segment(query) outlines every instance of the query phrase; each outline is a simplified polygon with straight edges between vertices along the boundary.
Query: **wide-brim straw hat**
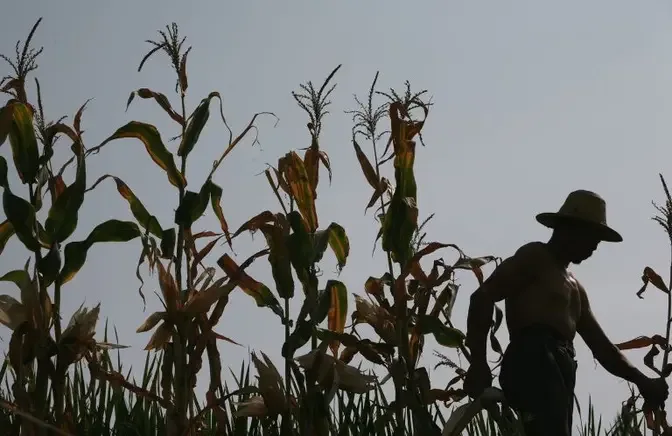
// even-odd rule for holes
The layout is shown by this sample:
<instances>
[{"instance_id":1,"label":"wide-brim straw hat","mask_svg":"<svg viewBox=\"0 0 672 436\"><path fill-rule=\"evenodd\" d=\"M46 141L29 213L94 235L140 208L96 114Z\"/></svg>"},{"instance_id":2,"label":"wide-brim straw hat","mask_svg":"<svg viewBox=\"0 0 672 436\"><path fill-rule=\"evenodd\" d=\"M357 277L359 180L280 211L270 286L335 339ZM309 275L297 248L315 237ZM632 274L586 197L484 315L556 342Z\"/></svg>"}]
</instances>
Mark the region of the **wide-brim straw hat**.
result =
<instances>
[{"instance_id":1,"label":"wide-brim straw hat","mask_svg":"<svg viewBox=\"0 0 672 436\"><path fill-rule=\"evenodd\" d=\"M587 225L595 230L596 234L602 241L613 242L622 242L622 237L618 232L607 225L606 214L606 203L604 199L597 194L593 192L585 190L577 190L569 194L560 209L556 212L551 212L541 213L536 216L536 220L543 225L550 228L555 228L559 222L572 222Z\"/></svg>"}]
</instances>

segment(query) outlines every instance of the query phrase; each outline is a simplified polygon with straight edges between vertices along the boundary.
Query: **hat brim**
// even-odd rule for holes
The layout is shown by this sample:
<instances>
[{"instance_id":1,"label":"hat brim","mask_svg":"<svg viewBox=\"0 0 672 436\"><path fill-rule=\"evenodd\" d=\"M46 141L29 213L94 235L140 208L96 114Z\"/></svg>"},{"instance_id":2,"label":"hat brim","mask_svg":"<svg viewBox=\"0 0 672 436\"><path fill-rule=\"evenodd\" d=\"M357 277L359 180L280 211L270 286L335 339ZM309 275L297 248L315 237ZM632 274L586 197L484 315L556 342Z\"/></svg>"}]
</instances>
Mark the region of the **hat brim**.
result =
<instances>
[{"instance_id":1,"label":"hat brim","mask_svg":"<svg viewBox=\"0 0 672 436\"><path fill-rule=\"evenodd\" d=\"M623 240L622 236L616 231L608 226L601 224L562 214L549 212L536 215L536 220L541 224L549 228L555 228L560 223L575 223L593 228L600 240L607 242L622 242Z\"/></svg>"}]
</instances>

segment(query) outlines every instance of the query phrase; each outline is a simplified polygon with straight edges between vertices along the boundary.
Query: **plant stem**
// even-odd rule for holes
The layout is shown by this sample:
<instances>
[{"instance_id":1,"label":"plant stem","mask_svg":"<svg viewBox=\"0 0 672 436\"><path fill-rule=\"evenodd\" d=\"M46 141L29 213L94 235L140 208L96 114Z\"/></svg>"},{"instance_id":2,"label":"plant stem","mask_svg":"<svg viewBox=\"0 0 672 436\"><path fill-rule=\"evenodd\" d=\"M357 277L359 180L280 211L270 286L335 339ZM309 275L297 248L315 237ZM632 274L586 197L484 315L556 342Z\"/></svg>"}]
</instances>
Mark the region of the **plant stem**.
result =
<instances>
[{"instance_id":1,"label":"plant stem","mask_svg":"<svg viewBox=\"0 0 672 436\"><path fill-rule=\"evenodd\" d=\"M288 408L282 415L282 422L281 435L283 436L291 434L291 412L289 408L291 397L291 376L290 357L285 357L285 397ZM284 307L285 317L284 321L285 333L285 344L287 344L291 333L290 330L290 298L284 298L285 302Z\"/></svg>"},{"instance_id":2,"label":"plant stem","mask_svg":"<svg viewBox=\"0 0 672 436\"><path fill-rule=\"evenodd\" d=\"M398 353L398 357L406 363L408 358L408 333L406 323L406 313L405 300L403 307L396 307L397 303L395 300L396 316L396 333L399 344ZM395 412L396 422L395 435L399 436L403 436L405 432L404 417L404 408L401 399L404 397L403 392L404 383L403 372L400 380L399 371L394 371L392 379L395 387ZM371 138L373 149L376 175L378 180L381 181L380 164L375 137L376 136L372 134ZM395 292L395 282L394 269L391 256L388 251L386 254L388 267L388 271L391 277L393 296ZM380 198L381 211L384 217L386 213L385 203L383 194ZM405 365L400 365L400 368Z\"/></svg>"}]
</instances>

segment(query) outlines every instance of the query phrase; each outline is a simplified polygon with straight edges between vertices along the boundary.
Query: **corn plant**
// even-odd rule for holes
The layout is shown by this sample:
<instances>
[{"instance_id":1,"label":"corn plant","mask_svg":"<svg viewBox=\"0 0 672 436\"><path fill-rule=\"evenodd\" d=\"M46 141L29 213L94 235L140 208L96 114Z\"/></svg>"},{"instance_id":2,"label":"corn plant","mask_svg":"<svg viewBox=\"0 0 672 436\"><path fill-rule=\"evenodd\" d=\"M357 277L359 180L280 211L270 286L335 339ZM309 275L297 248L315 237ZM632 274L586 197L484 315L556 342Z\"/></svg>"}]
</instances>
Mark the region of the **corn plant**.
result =
<instances>
[{"instance_id":1,"label":"corn plant","mask_svg":"<svg viewBox=\"0 0 672 436\"><path fill-rule=\"evenodd\" d=\"M672 321L672 295L669 290L672 283L672 261L671 259L669 280L666 284L664 279L649 266L644 268L641 278L643 283L636 295L641 299L649 283L667 295L667 311L664 336L660 334L656 334L645 336L640 336L617 345L620 350L650 348L643 360L645 365L663 378L668 378L672 372L672 364L669 360L671 347L670 340ZM645 419L646 427L656 435L672 433L672 429L668 423L665 410L656 408L645 402L640 409L633 409L633 413L642 412ZM664 206L652 203L659 214L653 217L654 221L660 225L665 230L672 248L672 199L666 182L662 174L659 174L665 195L665 202ZM639 396L633 393L629 402L632 408L636 407L635 403ZM656 358L660 353L662 349L663 357L661 362L656 363Z\"/></svg>"}]
</instances>

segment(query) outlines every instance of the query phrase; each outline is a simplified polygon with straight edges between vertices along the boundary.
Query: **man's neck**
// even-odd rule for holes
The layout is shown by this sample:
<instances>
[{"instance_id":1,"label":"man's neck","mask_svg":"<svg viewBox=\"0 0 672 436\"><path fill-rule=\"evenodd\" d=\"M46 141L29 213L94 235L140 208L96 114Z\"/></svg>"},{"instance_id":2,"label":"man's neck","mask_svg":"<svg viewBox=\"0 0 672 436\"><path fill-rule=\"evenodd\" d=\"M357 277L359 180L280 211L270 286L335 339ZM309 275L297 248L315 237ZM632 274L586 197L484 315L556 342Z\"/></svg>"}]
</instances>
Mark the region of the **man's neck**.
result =
<instances>
[{"instance_id":1,"label":"man's neck","mask_svg":"<svg viewBox=\"0 0 672 436\"><path fill-rule=\"evenodd\" d=\"M556 241L552 239L545 244L552 256L556 261L558 265L564 269L568 269L570 262L566 253L561 244Z\"/></svg>"}]
</instances>

